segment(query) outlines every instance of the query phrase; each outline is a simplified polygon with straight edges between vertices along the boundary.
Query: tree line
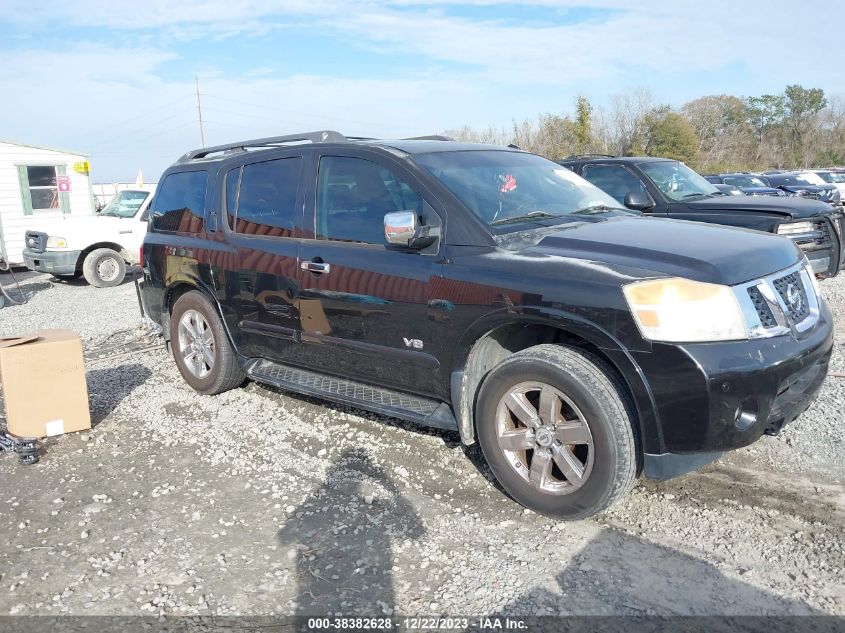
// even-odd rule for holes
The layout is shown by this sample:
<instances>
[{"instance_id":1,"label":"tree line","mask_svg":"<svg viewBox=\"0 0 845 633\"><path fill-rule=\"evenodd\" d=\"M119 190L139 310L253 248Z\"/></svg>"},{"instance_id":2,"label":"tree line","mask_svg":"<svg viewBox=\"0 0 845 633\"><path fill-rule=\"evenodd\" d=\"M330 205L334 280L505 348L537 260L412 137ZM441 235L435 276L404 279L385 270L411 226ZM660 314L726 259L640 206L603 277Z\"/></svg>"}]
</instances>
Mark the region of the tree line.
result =
<instances>
[{"instance_id":1,"label":"tree line","mask_svg":"<svg viewBox=\"0 0 845 633\"><path fill-rule=\"evenodd\" d=\"M542 114L535 118L512 123L511 127L478 129L467 126L444 133L458 140L506 145L511 144L554 160L577 154L593 153L626 156L642 155L667 157L683 161L701 172L760 171L772 168L810 168L845 164L845 101L838 97L826 97L823 89L789 85L782 93L745 97L726 95L703 96L688 102L678 109L657 102L650 91L641 89L613 96L606 107L593 105L584 95L576 97L573 114Z\"/></svg>"}]
</instances>

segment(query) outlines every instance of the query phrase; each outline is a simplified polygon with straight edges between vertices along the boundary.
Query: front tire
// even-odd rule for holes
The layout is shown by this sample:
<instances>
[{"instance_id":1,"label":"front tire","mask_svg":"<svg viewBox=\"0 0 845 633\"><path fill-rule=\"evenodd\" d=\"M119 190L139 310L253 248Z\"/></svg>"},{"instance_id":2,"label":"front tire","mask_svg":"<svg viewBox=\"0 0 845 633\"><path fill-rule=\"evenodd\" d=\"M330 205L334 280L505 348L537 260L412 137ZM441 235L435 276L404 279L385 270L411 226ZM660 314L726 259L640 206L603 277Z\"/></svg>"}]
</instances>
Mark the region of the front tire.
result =
<instances>
[{"instance_id":1,"label":"front tire","mask_svg":"<svg viewBox=\"0 0 845 633\"><path fill-rule=\"evenodd\" d=\"M223 324L211 302L199 291L188 291L176 301L171 316L171 349L180 372L187 383L199 393L210 395L218 394L240 386L244 381L246 376L238 364L236 355L226 335Z\"/></svg>"},{"instance_id":2,"label":"front tire","mask_svg":"<svg viewBox=\"0 0 845 633\"><path fill-rule=\"evenodd\" d=\"M116 286L123 282L126 272L126 265L122 255L109 248L101 248L94 250L85 257L83 264L83 274L87 282L91 285L99 288Z\"/></svg>"},{"instance_id":3,"label":"front tire","mask_svg":"<svg viewBox=\"0 0 845 633\"><path fill-rule=\"evenodd\" d=\"M556 345L539 345L512 355L492 370L481 385L476 406L477 435L485 458L498 481L517 502L541 514L562 519L582 519L601 512L628 493L634 484L637 471L637 449L634 433L635 418L624 388L601 359L582 350Z\"/></svg>"}]
</instances>

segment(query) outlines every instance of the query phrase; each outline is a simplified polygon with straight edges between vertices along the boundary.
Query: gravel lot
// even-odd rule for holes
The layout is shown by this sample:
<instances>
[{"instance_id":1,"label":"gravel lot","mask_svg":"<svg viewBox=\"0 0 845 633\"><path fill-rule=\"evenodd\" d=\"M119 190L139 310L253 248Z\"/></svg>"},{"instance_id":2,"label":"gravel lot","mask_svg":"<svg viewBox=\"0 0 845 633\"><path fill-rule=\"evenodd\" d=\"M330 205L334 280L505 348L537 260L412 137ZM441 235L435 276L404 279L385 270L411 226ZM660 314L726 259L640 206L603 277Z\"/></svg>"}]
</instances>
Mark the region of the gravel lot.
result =
<instances>
[{"instance_id":1,"label":"gravel lot","mask_svg":"<svg viewBox=\"0 0 845 633\"><path fill-rule=\"evenodd\" d=\"M625 501L598 519L562 524L523 510L497 490L474 447L466 450L452 433L418 429L406 423L253 385L214 397L199 396L183 383L171 358L136 329L139 321L133 284L103 290L28 273L22 285L32 296L28 304L0 309L0 334L20 333L39 327L68 327L82 334L89 355L88 376L94 430L49 440L39 465L19 466L12 455L0 455L0 614L368 614L707 614L845 614L845 378L829 377L816 404L778 438L766 438L696 473L666 483L641 482ZM822 283L823 292L839 320L845 324L845 276ZM845 372L845 332L840 324L832 370Z\"/></svg>"}]
</instances>

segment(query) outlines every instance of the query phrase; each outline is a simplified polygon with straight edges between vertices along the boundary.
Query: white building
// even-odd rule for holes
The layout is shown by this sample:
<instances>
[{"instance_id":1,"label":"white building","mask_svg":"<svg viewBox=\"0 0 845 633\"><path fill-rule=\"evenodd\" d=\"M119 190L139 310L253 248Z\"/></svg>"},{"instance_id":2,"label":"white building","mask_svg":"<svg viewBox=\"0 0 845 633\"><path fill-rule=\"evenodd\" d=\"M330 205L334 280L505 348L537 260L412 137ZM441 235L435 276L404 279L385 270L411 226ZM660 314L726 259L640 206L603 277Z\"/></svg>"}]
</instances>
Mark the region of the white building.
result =
<instances>
[{"instance_id":1,"label":"white building","mask_svg":"<svg viewBox=\"0 0 845 633\"><path fill-rule=\"evenodd\" d=\"M89 215L94 213L92 191L88 171L89 167L86 155L65 150L4 141L0 141L0 256L12 264L23 264L24 233L33 219L60 217L64 214Z\"/></svg>"}]
</instances>

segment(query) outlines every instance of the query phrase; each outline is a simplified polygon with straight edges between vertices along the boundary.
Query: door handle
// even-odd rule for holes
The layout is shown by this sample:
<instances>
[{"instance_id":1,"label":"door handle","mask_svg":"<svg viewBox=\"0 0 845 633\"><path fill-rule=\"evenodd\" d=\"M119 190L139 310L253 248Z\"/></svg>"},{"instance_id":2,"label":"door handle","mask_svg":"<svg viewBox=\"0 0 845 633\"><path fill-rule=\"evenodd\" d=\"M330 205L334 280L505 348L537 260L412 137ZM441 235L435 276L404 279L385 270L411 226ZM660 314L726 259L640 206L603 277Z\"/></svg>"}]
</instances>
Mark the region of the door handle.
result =
<instances>
[{"instance_id":1,"label":"door handle","mask_svg":"<svg viewBox=\"0 0 845 633\"><path fill-rule=\"evenodd\" d=\"M130 230L122 230L117 232L119 233L117 234L130 234L134 231Z\"/></svg>"},{"instance_id":2,"label":"door handle","mask_svg":"<svg viewBox=\"0 0 845 633\"><path fill-rule=\"evenodd\" d=\"M307 271L318 274L325 274L329 273L331 269L330 264L320 261L304 261L300 263L301 269Z\"/></svg>"}]
</instances>

